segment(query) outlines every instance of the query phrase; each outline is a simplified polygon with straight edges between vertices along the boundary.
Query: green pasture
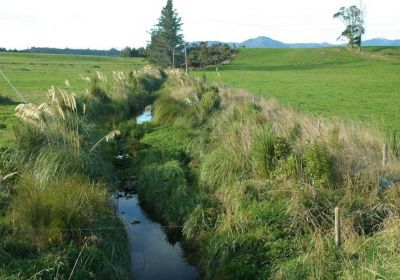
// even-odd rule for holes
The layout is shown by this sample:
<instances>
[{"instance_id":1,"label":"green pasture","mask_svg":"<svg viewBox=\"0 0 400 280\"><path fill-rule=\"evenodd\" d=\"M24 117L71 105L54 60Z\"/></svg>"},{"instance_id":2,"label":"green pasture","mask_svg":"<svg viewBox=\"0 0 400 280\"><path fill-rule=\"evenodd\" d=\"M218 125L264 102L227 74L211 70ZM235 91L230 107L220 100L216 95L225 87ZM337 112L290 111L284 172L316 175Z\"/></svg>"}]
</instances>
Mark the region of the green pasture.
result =
<instances>
[{"instance_id":1,"label":"green pasture","mask_svg":"<svg viewBox=\"0 0 400 280\"><path fill-rule=\"evenodd\" d=\"M329 116L335 116L371 122L384 129L390 130L400 128L400 48L376 47L363 48L361 52L344 48L300 49L242 49L231 63L217 68L211 68L196 72L195 75L205 75L210 79L235 87L245 89L262 96L276 98L280 101L302 111L318 115Z\"/></svg>"},{"instance_id":2,"label":"green pasture","mask_svg":"<svg viewBox=\"0 0 400 280\"><path fill-rule=\"evenodd\" d=\"M111 57L67 55L33 54L11 53L0 53L0 68L27 101L37 103L46 100L46 91L53 85L56 87L65 87L65 80L68 80L73 90L78 94L87 86L87 82L83 81L80 76L94 76L97 70L110 76L113 70L124 71L145 65L147 63L141 58L129 58ZM4 104L0 102L0 144L10 140L13 122L15 122L14 111L15 105L21 101L20 99L6 81L0 75L0 96L5 96L11 98L16 104Z\"/></svg>"}]
</instances>

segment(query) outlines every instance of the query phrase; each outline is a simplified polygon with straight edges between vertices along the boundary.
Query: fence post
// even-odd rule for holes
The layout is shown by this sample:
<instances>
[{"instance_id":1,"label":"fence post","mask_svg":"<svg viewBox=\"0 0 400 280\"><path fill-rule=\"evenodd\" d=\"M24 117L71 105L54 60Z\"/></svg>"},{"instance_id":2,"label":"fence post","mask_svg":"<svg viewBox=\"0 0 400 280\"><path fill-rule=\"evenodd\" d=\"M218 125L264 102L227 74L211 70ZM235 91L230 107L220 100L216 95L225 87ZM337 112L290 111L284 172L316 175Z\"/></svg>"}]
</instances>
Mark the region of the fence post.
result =
<instances>
[{"instance_id":1,"label":"fence post","mask_svg":"<svg viewBox=\"0 0 400 280\"><path fill-rule=\"evenodd\" d=\"M387 156L388 148L386 142L383 146L383 152L382 150L383 156L382 163L383 167L385 167L387 163Z\"/></svg>"},{"instance_id":2,"label":"fence post","mask_svg":"<svg viewBox=\"0 0 400 280\"><path fill-rule=\"evenodd\" d=\"M342 241L341 232L341 224L340 209L341 208L337 207L335 209L335 245L338 247L340 247Z\"/></svg>"}]
</instances>

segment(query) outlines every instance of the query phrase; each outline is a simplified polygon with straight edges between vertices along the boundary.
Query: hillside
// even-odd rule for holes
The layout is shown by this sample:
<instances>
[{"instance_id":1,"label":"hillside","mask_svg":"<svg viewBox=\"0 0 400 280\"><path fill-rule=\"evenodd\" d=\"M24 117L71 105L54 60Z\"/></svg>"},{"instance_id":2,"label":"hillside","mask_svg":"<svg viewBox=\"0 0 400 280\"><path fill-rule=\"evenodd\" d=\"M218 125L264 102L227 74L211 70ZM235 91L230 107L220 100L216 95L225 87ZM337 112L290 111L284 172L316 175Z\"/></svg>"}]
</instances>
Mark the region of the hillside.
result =
<instances>
[{"instance_id":1,"label":"hillside","mask_svg":"<svg viewBox=\"0 0 400 280\"><path fill-rule=\"evenodd\" d=\"M212 41L208 41L209 45L220 44L227 44L232 46L236 46L248 48L317 48L332 47L340 45L344 45L339 43L335 44L331 44L326 42L320 43L287 43L277 40L271 38L266 36L258 36L260 37L252 38L248 39L242 42L228 42ZM400 40L391 40L383 38L374 38L363 41L362 46L400 46Z\"/></svg>"},{"instance_id":2,"label":"hillside","mask_svg":"<svg viewBox=\"0 0 400 280\"><path fill-rule=\"evenodd\" d=\"M326 43L286 43L264 36L260 36L260 37L249 39L237 45L243 46L247 48L317 48L333 46L333 45Z\"/></svg>"},{"instance_id":3,"label":"hillside","mask_svg":"<svg viewBox=\"0 0 400 280\"><path fill-rule=\"evenodd\" d=\"M364 48L361 54L342 48L308 49L243 49L230 64L219 67L219 75L217 75L214 68L198 72L199 75L205 75L214 80L218 80L232 86L246 89L259 95L276 98L282 102L287 103L298 109L319 115L328 116L336 115L342 118L354 118L365 121L374 122L386 128L400 128L400 113L398 109L397 102L400 91L400 80L398 79L400 60L399 61L400 48L375 48Z\"/></svg>"}]
</instances>

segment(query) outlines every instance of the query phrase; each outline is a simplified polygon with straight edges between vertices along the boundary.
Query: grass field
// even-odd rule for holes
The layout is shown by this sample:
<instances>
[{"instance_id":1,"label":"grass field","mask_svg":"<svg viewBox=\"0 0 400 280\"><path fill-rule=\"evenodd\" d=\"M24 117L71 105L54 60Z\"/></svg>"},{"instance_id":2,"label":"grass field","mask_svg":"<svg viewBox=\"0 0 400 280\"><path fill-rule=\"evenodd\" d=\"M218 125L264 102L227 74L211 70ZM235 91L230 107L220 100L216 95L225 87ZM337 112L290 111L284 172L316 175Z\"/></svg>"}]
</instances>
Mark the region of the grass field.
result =
<instances>
[{"instance_id":1,"label":"grass field","mask_svg":"<svg viewBox=\"0 0 400 280\"><path fill-rule=\"evenodd\" d=\"M69 81L73 89L78 93L88 84L80 78L80 74L84 76L93 76L97 70L109 75L114 70L125 71L146 64L143 59L111 57L63 55L28 54L0 53L0 68L28 102L40 102L46 99L45 94L48 88L53 85L56 87L65 87L65 80ZM12 123L15 121L14 114L15 103L6 105L0 103L0 144L9 141ZM21 101L6 81L0 76L0 96L7 96L17 103Z\"/></svg>"},{"instance_id":2,"label":"grass field","mask_svg":"<svg viewBox=\"0 0 400 280\"><path fill-rule=\"evenodd\" d=\"M399 106L400 96L400 48L373 47L375 48L364 48L362 54L343 48L307 49L243 49L232 62L219 68L217 73L214 68L198 72L199 76L205 74L208 78L264 96L277 98L281 102L289 104L295 108L314 114L326 116L334 115L343 118L351 118L374 123L378 126L387 129L400 128L400 110Z\"/></svg>"},{"instance_id":3,"label":"grass field","mask_svg":"<svg viewBox=\"0 0 400 280\"><path fill-rule=\"evenodd\" d=\"M300 110L319 115L328 116L334 115L343 118L353 118L375 124L384 129L391 130L400 128L400 109L397 104L400 99L400 48L375 47L364 48L362 54L342 48L308 49L243 49L232 62L219 68L218 75L214 68L196 72L195 75L205 75L209 78L235 87L242 88L263 96L273 97ZM99 71L110 74L112 70L127 70L147 63L142 59L132 59L109 57L2 53L0 57L0 67L28 102L39 102L45 99L44 93L50 86L63 87L65 79L69 81L73 89L79 92L86 85L79 75L92 75ZM15 105L0 105L0 144L9 140ZM0 96L7 96L18 102L20 101L7 83L0 77Z\"/></svg>"}]
</instances>

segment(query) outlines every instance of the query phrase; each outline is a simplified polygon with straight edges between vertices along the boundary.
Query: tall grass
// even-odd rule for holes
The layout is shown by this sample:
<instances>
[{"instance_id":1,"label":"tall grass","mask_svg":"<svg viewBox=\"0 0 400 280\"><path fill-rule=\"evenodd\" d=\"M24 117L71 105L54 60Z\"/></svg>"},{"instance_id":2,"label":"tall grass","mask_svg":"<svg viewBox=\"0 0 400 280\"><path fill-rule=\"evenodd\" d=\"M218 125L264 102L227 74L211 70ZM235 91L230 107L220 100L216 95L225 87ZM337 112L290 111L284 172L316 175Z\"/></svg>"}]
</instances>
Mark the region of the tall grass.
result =
<instances>
[{"instance_id":1,"label":"tall grass","mask_svg":"<svg viewBox=\"0 0 400 280\"><path fill-rule=\"evenodd\" d=\"M25 176L20 180L17 193L11 204L8 219L14 226L17 233L21 231L21 238L28 238L28 242L32 245L38 248L43 248L51 244L57 244L60 246L69 240L75 240L79 241L84 232L78 230L70 231L64 229L82 229L94 227L102 217L110 215L108 207L108 192L104 186L91 184L86 179L70 177L66 180L61 181L56 180L44 185L37 184L30 176Z\"/></svg>"},{"instance_id":2,"label":"tall grass","mask_svg":"<svg viewBox=\"0 0 400 280\"><path fill-rule=\"evenodd\" d=\"M9 257L2 259L0 270L5 268L5 274L26 279L30 277L34 279L62 279L67 275L73 275L73 279L85 279L92 277L99 279L109 279L111 274L116 279L125 279L129 274L129 255L126 249L128 243L121 224L114 215L109 206L109 193L104 185L90 183L86 178L70 177L66 180L55 180L47 184L38 184L34 178L24 175L20 181L19 186L6 215L6 225L4 229L7 237L2 237L2 254ZM97 230L95 228L113 228L117 229Z\"/></svg>"},{"instance_id":3,"label":"tall grass","mask_svg":"<svg viewBox=\"0 0 400 280\"><path fill-rule=\"evenodd\" d=\"M93 126L87 122L83 113L78 111L77 103L73 93L68 93L63 90L57 91L53 88L49 90L49 103L43 103L38 106L34 104L22 104L17 106L16 111L16 115L23 121L15 127L15 135L17 135L15 142L16 152L21 163L37 180L44 183L56 178L64 178L72 174L81 173L91 175L95 175L98 159L98 157L89 153L89 149L93 144Z\"/></svg>"},{"instance_id":4,"label":"tall grass","mask_svg":"<svg viewBox=\"0 0 400 280\"><path fill-rule=\"evenodd\" d=\"M337 279L396 278L400 270L395 268L398 263L398 245L391 241L398 239L397 226L392 223L399 218L398 204L399 198L398 185L400 173L399 162L395 155L390 155L390 161L386 167L382 166L382 149L385 137L379 130L352 122L335 119L320 119L299 113L272 100L254 98L245 92L224 87L214 87L201 79L185 77L175 70L169 76L154 107L155 124L169 126L162 129L163 133L156 133L158 127L141 139L147 146L136 155L141 176L140 195L146 197L146 203L154 206L158 213L168 213L170 208L177 210L165 220L173 224L184 221L185 225L183 231L190 244L199 250L200 261L206 278L215 279ZM156 148L160 156L172 147L185 154L185 161L177 158L178 153L169 153L168 160L179 160L179 177L185 184L175 183L176 173L167 172L170 163L157 163ZM333 240L333 212L337 205L342 211L344 241L341 249L335 248ZM168 141L189 128L193 131L181 145ZM383 179L391 181L392 187L381 188L379 183ZM174 194L181 199L174 200Z\"/></svg>"}]
</instances>

